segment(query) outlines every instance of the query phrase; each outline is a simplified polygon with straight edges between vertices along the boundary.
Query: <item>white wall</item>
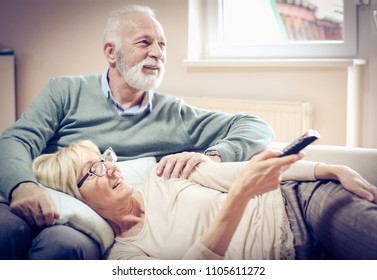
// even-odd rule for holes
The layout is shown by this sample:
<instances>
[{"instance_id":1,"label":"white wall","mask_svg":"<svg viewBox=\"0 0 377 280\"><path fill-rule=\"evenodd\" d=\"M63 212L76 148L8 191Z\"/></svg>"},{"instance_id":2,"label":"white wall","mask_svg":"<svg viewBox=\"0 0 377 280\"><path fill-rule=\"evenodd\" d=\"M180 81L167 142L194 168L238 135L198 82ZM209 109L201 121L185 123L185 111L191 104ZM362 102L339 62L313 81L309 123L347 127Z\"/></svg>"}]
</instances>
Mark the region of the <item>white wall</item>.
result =
<instances>
[{"instance_id":1,"label":"white wall","mask_svg":"<svg viewBox=\"0 0 377 280\"><path fill-rule=\"evenodd\" d=\"M264 100L309 101L314 105L314 127L320 131L322 136L321 143L326 144L344 145L346 133L346 84L347 70L343 68L216 68L187 68L182 63L187 55L188 17L188 0L138 0L132 1L106 0L0 0L0 45L14 49L17 61L17 111L19 115L28 108L50 77L57 75L74 75L93 72L101 72L107 67L102 53L101 38L106 18L110 11L126 3L136 3L147 4L153 8L164 27L168 42L168 59L166 77L159 90L178 96L199 96ZM375 108L377 95L376 79L367 80L369 68L376 64L367 67L363 73L365 77L363 104L363 129L361 137L363 146L377 148L377 128L374 128L374 120L377 116ZM364 50L364 55L368 55L369 50ZM374 29L373 37L377 37Z\"/></svg>"}]
</instances>

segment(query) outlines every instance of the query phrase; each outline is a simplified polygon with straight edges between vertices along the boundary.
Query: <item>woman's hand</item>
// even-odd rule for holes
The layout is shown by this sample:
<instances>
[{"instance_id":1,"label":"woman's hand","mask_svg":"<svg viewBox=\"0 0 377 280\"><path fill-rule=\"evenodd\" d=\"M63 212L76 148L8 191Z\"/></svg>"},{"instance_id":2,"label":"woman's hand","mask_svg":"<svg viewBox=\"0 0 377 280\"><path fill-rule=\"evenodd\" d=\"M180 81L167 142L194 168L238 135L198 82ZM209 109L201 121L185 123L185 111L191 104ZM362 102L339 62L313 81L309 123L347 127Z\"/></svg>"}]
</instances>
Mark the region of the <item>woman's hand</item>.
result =
<instances>
[{"instance_id":1,"label":"woman's hand","mask_svg":"<svg viewBox=\"0 0 377 280\"><path fill-rule=\"evenodd\" d=\"M251 198L255 196L260 195L278 188L280 181L282 172L284 172L290 165L299 160L304 156L301 153L283 157L277 157L282 153L279 151L275 151L267 150L253 157L246 165L242 167L232 187L244 197Z\"/></svg>"},{"instance_id":2,"label":"woman's hand","mask_svg":"<svg viewBox=\"0 0 377 280\"><path fill-rule=\"evenodd\" d=\"M323 163L317 163L315 170L315 177L318 179L331 179L338 180L344 188L360 197L377 204L377 187L371 184L366 180L358 173L354 170L346 166L342 165L331 165Z\"/></svg>"},{"instance_id":3,"label":"woman's hand","mask_svg":"<svg viewBox=\"0 0 377 280\"><path fill-rule=\"evenodd\" d=\"M202 243L213 252L220 256L224 256L245 209L246 205L252 197L277 189L279 186L281 173L293 163L302 158L302 154L286 156L287 157L278 157L282 152L267 150L255 156L240 169L240 171L230 189L223 206L213 222L208 229L202 236Z\"/></svg>"}]
</instances>

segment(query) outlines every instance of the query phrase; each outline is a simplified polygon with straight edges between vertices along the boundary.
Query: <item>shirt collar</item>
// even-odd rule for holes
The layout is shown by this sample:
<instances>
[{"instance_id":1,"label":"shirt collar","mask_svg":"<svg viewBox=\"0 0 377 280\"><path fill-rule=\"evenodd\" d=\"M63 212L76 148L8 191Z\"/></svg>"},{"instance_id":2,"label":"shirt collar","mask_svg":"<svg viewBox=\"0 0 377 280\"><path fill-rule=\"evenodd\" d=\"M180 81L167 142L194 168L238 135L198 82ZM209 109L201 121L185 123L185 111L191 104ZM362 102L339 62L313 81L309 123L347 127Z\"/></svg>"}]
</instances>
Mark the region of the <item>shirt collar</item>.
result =
<instances>
[{"instance_id":1,"label":"shirt collar","mask_svg":"<svg viewBox=\"0 0 377 280\"><path fill-rule=\"evenodd\" d=\"M108 81L108 76L109 68L107 68L102 74L101 81L101 85L102 91L106 98L111 100L115 109L117 110L120 115L134 115L139 114L143 112L149 107L150 110L152 110L152 101L153 91L146 91L144 95L143 99L140 105L137 105L133 107L125 109L121 107L121 106L117 101L113 99Z\"/></svg>"}]
</instances>

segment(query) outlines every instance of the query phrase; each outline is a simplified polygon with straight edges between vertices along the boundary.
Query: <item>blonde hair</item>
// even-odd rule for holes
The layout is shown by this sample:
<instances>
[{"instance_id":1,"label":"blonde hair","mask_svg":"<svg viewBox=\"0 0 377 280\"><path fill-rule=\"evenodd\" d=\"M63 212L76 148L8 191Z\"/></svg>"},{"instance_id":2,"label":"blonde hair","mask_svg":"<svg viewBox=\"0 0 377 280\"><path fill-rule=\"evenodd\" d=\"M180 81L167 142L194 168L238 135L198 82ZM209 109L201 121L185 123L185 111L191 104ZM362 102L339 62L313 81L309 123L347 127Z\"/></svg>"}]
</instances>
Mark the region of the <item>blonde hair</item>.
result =
<instances>
[{"instance_id":1,"label":"blonde hair","mask_svg":"<svg viewBox=\"0 0 377 280\"><path fill-rule=\"evenodd\" d=\"M87 163L87 155L88 151L99 153L98 147L92 142L88 140L79 140L53 154L45 154L38 157L33 160L32 168L37 180L42 184L53 189L63 192L80 200L83 200L77 186L77 181L82 171L83 166Z\"/></svg>"}]
</instances>

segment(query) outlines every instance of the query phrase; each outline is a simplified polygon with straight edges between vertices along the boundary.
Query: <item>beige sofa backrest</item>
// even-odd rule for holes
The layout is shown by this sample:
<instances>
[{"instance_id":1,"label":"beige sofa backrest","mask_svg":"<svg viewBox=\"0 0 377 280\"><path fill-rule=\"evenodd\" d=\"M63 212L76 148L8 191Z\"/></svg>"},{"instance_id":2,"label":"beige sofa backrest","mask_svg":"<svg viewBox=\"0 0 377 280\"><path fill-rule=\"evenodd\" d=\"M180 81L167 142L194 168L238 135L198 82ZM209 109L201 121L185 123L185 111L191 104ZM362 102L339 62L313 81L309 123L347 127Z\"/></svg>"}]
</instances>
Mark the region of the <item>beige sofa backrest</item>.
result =
<instances>
[{"instance_id":1,"label":"beige sofa backrest","mask_svg":"<svg viewBox=\"0 0 377 280\"><path fill-rule=\"evenodd\" d=\"M341 146L323 145L317 145L313 144L305 148L304 151L306 153L305 160L324 162L330 164L341 164L346 165L352 168L358 172L366 179L373 184L377 186L377 149L359 148L353 148ZM282 149L287 143L274 142L270 146L270 148L278 149Z\"/></svg>"}]
</instances>

